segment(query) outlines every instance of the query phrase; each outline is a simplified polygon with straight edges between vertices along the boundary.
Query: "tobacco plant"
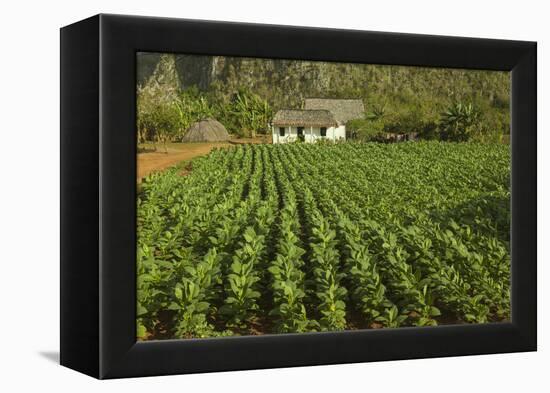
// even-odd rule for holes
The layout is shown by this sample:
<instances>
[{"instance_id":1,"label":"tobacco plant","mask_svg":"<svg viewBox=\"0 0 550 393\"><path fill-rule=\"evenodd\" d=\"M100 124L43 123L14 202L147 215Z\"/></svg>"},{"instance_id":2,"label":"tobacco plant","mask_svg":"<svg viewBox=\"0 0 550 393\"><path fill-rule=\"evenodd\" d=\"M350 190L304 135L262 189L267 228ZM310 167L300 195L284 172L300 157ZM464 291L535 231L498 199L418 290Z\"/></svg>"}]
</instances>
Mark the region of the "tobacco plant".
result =
<instances>
[{"instance_id":1,"label":"tobacco plant","mask_svg":"<svg viewBox=\"0 0 550 393\"><path fill-rule=\"evenodd\" d=\"M506 145L429 142L391 144L363 143L271 145L244 145L214 150L208 155L145 178L140 185L137 203L137 335L140 339L200 337L234 334L288 333L378 327L422 326L446 323L481 323L510 320L510 151Z\"/></svg>"}]
</instances>

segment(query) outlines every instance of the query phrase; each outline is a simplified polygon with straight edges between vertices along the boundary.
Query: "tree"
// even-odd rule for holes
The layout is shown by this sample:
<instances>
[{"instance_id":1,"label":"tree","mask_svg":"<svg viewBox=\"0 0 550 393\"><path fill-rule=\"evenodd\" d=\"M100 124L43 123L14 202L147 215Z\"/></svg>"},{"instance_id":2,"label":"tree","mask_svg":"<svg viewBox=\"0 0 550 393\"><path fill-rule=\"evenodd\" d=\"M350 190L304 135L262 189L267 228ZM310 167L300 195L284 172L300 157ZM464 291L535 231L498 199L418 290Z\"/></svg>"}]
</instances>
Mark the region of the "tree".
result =
<instances>
[{"instance_id":1,"label":"tree","mask_svg":"<svg viewBox=\"0 0 550 393\"><path fill-rule=\"evenodd\" d=\"M163 143L166 151L166 142L170 138L177 132L177 113L175 112L173 104L177 97L179 86L179 82L173 57L166 55L162 55L153 74L144 86L139 85L137 89L137 116L138 142L143 142L150 139L154 143L159 142Z\"/></svg>"},{"instance_id":2,"label":"tree","mask_svg":"<svg viewBox=\"0 0 550 393\"><path fill-rule=\"evenodd\" d=\"M167 153L167 142L173 140L180 130L179 125L178 113L174 104L170 104L166 105L159 105L148 116L149 123L148 128L152 131L155 138L154 141L163 144L165 152Z\"/></svg>"}]
</instances>

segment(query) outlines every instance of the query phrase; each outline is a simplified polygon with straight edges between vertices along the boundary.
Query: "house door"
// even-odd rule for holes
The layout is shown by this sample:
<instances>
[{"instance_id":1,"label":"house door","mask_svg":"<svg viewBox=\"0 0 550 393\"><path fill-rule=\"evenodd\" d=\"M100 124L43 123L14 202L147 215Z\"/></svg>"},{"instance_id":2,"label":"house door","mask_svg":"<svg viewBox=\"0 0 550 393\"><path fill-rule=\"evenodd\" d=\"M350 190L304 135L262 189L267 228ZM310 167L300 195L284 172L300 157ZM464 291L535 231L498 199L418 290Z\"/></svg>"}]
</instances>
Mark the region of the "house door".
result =
<instances>
[{"instance_id":1,"label":"house door","mask_svg":"<svg viewBox=\"0 0 550 393\"><path fill-rule=\"evenodd\" d=\"M304 133L304 127L297 127L297 136L298 140L303 141L305 140Z\"/></svg>"}]
</instances>

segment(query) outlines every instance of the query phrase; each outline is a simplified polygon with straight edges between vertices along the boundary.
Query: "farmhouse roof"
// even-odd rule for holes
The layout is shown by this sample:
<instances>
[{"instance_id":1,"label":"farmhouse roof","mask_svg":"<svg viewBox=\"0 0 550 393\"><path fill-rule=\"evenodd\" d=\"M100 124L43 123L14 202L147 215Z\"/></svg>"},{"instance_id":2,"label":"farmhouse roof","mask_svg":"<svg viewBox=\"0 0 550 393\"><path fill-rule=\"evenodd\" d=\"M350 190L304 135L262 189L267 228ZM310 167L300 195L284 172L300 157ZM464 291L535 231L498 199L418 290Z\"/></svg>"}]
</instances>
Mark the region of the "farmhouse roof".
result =
<instances>
[{"instance_id":1,"label":"farmhouse roof","mask_svg":"<svg viewBox=\"0 0 550 393\"><path fill-rule=\"evenodd\" d=\"M353 119L363 118L364 114L364 106L361 99L336 99L314 98L305 98L305 110L327 110L333 113L334 117L340 124L344 124Z\"/></svg>"},{"instance_id":2,"label":"farmhouse roof","mask_svg":"<svg viewBox=\"0 0 550 393\"><path fill-rule=\"evenodd\" d=\"M328 127L337 125L337 122L333 114L327 110L298 110L284 109L278 111L273 118L272 123L275 126L312 126L321 127L326 126Z\"/></svg>"}]
</instances>

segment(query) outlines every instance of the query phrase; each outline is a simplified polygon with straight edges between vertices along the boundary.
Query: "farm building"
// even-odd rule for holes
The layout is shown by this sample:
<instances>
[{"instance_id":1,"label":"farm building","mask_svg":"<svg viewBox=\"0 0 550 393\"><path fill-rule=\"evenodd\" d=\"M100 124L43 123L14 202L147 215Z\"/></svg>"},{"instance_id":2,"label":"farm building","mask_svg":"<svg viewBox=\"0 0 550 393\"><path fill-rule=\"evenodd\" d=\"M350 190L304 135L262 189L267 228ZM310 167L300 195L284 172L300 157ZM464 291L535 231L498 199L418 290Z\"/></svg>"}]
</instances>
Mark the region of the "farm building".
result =
<instances>
[{"instance_id":1,"label":"farm building","mask_svg":"<svg viewBox=\"0 0 550 393\"><path fill-rule=\"evenodd\" d=\"M272 127L273 143L286 143L295 141L299 139L305 142L313 142L324 139L334 141L346 139L346 123L350 120L360 118L364 116L364 108L362 100L358 99L333 99L307 98L304 103L304 109L287 109L279 110L275 115L272 121Z\"/></svg>"},{"instance_id":2,"label":"farm building","mask_svg":"<svg viewBox=\"0 0 550 393\"><path fill-rule=\"evenodd\" d=\"M225 127L221 123L211 118L203 120L194 123L189 127L181 141L184 142L215 142L226 141L230 139L230 137Z\"/></svg>"}]
</instances>

